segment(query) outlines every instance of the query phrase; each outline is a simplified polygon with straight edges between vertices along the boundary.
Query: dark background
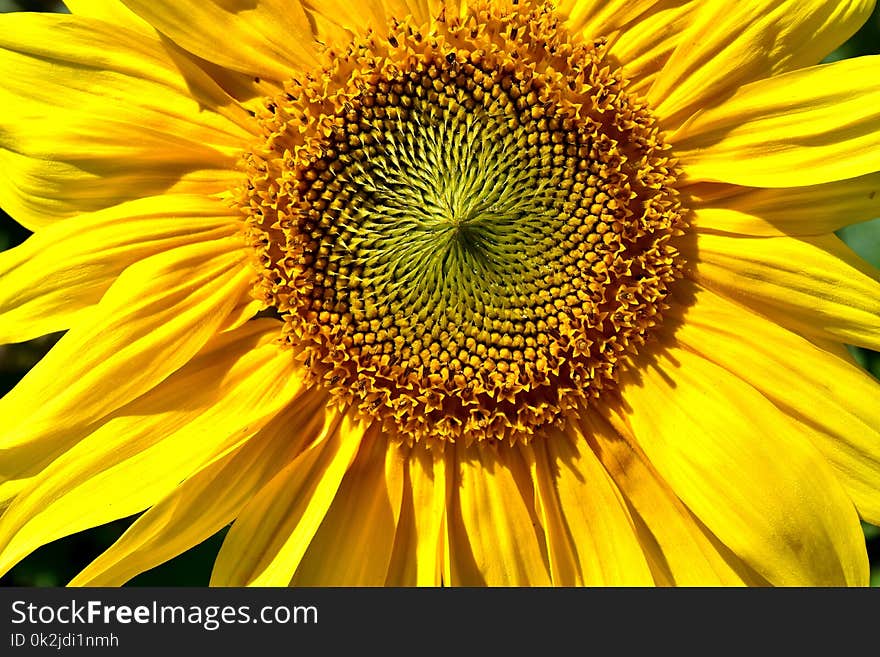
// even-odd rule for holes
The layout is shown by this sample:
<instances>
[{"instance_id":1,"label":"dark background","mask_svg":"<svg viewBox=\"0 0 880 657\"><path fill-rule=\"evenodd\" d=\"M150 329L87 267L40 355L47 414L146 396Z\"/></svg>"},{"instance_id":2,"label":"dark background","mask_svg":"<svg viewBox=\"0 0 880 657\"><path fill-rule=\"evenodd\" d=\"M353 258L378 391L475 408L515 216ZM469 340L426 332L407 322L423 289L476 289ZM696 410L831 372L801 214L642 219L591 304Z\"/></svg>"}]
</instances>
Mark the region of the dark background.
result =
<instances>
[{"instance_id":1,"label":"dark background","mask_svg":"<svg viewBox=\"0 0 880 657\"><path fill-rule=\"evenodd\" d=\"M115 541L135 518L131 517L56 541L39 549L0 579L0 585L27 586L57 586L66 584L75 574ZM225 534L224 530L203 543L173 560L135 578L128 584L134 586L207 586L214 558ZM12 345L0 345L0 396L9 390L48 350L60 335L52 335L28 342ZM880 218L873 221L846 228L839 233L862 257L880 269ZM869 54L880 54L880 7L863 28L829 57L828 61ZM27 239L29 233L0 210L0 251L12 247ZM50 0L0 0L0 13L12 11L64 11L61 3ZM871 584L880 587L880 528L864 525L872 571ZM880 379L880 353L859 349L853 351L864 367Z\"/></svg>"}]
</instances>

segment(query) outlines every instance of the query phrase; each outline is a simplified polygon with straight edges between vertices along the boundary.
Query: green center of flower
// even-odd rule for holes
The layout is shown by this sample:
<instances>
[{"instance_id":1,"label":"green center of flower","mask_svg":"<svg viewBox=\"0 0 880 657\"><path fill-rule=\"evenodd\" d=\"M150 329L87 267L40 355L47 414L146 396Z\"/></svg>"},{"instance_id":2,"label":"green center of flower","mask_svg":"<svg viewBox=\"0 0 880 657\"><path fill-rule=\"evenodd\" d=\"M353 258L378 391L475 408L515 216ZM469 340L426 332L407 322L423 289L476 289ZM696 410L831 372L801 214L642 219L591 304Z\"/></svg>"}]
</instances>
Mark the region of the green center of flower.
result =
<instances>
[{"instance_id":1,"label":"green center of flower","mask_svg":"<svg viewBox=\"0 0 880 657\"><path fill-rule=\"evenodd\" d=\"M668 155L650 113L626 93L622 76L606 62L603 44L572 44L547 5L533 3L532 9L503 12L489 5L473 10L480 20L439 20L425 27L394 22L385 41L354 43L344 56L332 52L321 75L288 83L284 95L267 103L265 149L250 154L250 183L242 201L263 278L256 292L283 316L289 343L316 382L385 425L390 433L409 439L527 439L612 384L618 357L639 346L658 321L662 301L681 267L671 240L683 228Z\"/></svg>"}]
</instances>

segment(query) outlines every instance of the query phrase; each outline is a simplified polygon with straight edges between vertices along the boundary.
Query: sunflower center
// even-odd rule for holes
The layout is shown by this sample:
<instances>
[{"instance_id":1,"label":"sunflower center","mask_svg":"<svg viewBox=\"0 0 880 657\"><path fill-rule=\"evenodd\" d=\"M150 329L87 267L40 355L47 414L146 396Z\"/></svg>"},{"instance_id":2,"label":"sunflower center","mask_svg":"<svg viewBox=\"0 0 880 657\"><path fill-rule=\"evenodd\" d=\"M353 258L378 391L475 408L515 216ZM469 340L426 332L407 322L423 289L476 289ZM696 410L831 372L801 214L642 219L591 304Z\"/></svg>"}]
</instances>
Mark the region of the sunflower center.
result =
<instances>
[{"instance_id":1,"label":"sunflower center","mask_svg":"<svg viewBox=\"0 0 880 657\"><path fill-rule=\"evenodd\" d=\"M267 102L265 145L248 156L249 184L241 200L262 276L255 292L284 317L287 340L315 381L405 439L526 439L612 385L619 358L639 346L659 320L662 303L682 264L671 241L683 228L669 154L647 109L628 93L622 75L607 60L603 43L572 42L546 3L524 3L504 11L494 3L478 4L465 18L440 18L425 26L393 21L387 35L353 43L346 53L327 52L327 67L302 80L289 80L283 94Z\"/></svg>"}]
</instances>

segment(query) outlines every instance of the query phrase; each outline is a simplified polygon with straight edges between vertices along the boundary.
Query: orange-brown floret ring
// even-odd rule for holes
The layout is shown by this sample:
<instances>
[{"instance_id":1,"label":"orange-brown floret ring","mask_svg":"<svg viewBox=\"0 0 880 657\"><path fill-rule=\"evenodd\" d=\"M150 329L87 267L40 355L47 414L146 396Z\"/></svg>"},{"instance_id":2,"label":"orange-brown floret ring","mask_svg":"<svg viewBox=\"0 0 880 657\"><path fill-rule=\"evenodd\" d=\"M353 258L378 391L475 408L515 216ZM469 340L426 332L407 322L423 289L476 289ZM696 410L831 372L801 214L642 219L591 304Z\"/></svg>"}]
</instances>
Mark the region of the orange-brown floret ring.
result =
<instances>
[{"instance_id":1,"label":"orange-brown floret ring","mask_svg":"<svg viewBox=\"0 0 880 657\"><path fill-rule=\"evenodd\" d=\"M626 91L623 77L607 60L603 43L573 43L544 4L527 13L496 10L486 4L466 19L439 19L426 27L395 21L386 38L354 43L345 54L329 52L321 75L288 82L284 95L267 102L265 148L249 155L249 183L241 201L262 274L258 292L282 316L291 348L306 364L314 382L385 424L390 434L413 440L528 439L539 427L562 419L567 411L596 396L612 381L619 358L639 347L659 320L664 299L682 264L672 241L684 227L676 192L674 168L650 113Z\"/></svg>"}]
</instances>

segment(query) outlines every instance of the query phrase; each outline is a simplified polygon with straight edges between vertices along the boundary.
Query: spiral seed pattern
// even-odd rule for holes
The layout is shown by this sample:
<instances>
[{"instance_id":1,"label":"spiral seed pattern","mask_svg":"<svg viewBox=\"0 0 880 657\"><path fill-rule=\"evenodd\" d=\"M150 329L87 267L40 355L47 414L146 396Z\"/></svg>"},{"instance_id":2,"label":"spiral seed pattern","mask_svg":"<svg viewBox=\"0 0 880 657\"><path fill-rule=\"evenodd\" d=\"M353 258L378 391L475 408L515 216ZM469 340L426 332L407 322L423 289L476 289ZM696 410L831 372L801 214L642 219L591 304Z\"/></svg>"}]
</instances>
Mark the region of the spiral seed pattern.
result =
<instances>
[{"instance_id":1,"label":"spiral seed pattern","mask_svg":"<svg viewBox=\"0 0 880 657\"><path fill-rule=\"evenodd\" d=\"M619 359L639 348L659 321L664 299L683 264L674 243L686 227L675 187L675 166L647 107L627 92L622 74L609 62L603 42L579 43L566 35L548 4L535 2L529 10L504 11L481 4L468 15L417 26L408 21L391 23L387 35L352 44L346 53L328 53L328 65L316 75L288 82L283 94L267 101L262 119L267 143L247 156L249 183L240 200L261 278L254 292L284 318L288 343L309 370L312 381L386 425L388 432L410 440L525 440L612 386Z\"/></svg>"}]
</instances>

